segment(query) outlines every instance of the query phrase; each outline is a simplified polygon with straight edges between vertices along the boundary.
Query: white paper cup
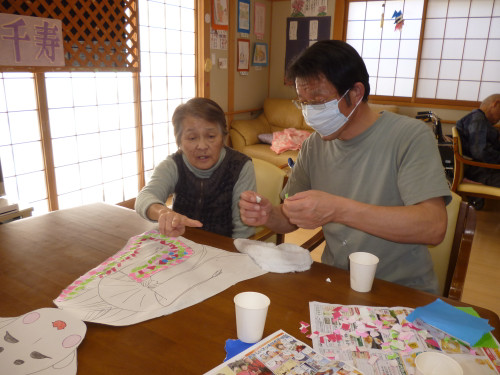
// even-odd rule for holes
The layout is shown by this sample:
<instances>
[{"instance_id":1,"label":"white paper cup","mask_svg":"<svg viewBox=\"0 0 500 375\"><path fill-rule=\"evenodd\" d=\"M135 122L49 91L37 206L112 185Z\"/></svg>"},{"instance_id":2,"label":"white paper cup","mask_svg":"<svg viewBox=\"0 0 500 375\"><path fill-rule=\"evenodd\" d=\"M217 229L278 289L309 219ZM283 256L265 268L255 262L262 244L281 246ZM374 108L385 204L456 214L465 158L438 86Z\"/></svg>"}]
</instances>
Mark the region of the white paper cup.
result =
<instances>
[{"instance_id":1,"label":"white paper cup","mask_svg":"<svg viewBox=\"0 0 500 375\"><path fill-rule=\"evenodd\" d=\"M350 284L352 289L359 292L368 292L371 290L377 266L379 261L378 257L370 253L364 252L356 252L349 255L350 265Z\"/></svg>"},{"instance_id":2,"label":"white paper cup","mask_svg":"<svg viewBox=\"0 0 500 375\"><path fill-rule=\"evenodd\" d=\"M237 333L238 339L246 343L256 343L262 339L270 299L266 295L255 292L244 292L235 296L234 299L236 315Z\"/></svg>"},{"instance_id":3,"label":"white paper cup","mask_svg":"<svg viewBox=\"0 0 500 375\"><path fill-rule=\"evenodd\" d=\"M444 354L436 352L424 352L416 356L415 360L416 370L416 375L463 375L463 370L459 363L450 357Z\"/></svg>"}]
</instances>

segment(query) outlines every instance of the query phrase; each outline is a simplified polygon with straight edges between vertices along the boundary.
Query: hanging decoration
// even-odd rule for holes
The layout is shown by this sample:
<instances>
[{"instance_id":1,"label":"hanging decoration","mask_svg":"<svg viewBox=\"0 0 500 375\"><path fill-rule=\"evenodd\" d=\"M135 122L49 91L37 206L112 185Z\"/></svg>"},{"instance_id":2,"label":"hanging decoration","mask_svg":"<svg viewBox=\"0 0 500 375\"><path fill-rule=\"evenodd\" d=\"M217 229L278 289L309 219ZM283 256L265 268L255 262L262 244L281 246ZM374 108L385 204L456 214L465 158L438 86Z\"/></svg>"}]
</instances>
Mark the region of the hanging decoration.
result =
<instances>
[{"instance_id":1,"label":"hanging decoration","mask_svg":"<svg viewBox=\"0 0 500 375\"><path fill-rule=\"evenodd\" d=\"M395 31L397 30L401 31L404 24L403 14L400 9L400 11L394 11L392 18L395 18Z\"/></svg>"},{"instance_id":2,"label":"hanging decoration","mask_svg":"<svg viewBox=\"0 0 500 375\"><path fill-rule=\"evenodd\" d=\"M382 7L382 11L381 15L380 28L383 28L384 22L385 12L385 8L386 2L385 2L381 5Z\"/></svg>"}]
</instances>

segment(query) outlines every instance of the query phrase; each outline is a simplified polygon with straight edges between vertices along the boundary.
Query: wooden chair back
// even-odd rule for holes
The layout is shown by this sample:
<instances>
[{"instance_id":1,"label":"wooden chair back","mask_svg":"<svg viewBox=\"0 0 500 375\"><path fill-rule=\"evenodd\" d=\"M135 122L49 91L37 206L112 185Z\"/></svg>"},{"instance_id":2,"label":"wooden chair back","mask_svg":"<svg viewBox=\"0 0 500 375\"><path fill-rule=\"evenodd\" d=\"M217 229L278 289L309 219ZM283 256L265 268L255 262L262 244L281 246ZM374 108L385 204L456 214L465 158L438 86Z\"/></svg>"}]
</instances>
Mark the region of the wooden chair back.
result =
<instances>
[{"instance_id":1,"label":"wooden chair back","mask_svg":"<svg viewBox=\"0 0 500 375\"><path fill-rule=\"evenodd\" d=\"M451 190L463 197L470 196L475 197L495 199L500 199L500 188L486 185L471 181L464 181L464 171L467 165L493 169L500 169L500 164L497 164L478 162L464 156L462 149L462 141L458 129L454 126L452 129L454 157L454 176Z\"/></svg>"},{"instance_id":2,"label":"wooden chair back","mask_svg":"<svg viewBox=\"0 0 500 375\"><path fill-rule=\"evenodd\" d=\"M280 168L273 164L264 160L253 158L252 161L253 162L255 171L257 188L257 193L267 198L273 205L277 205L281 203L281 199L280 194L287 181L287 174L284 169ZM284 241L284 234L278 234L264 227L258 227L255 235L251 237L251 239L258 240L270 240L278 244Z\"/></svg>"},{"instance_id":3,"label":"wooden chair back","mask_svg":"<svg viewBox=\"0 0 500 375\"><path fill-rule=\"evenodd\" d=\"M476 226L476 210L468 203L461 201L459 210L448 267L445 287L443 295L446 297L457 300L461 300L466 275Z\"/></svg>"},{"instance_id":4,"label":"wooden chair back","mask_svg":"<svg viewBox=\"0 0 500 375\"><path fill-rule=\"evenodd\" d=\"M434 270L438 279L441 294L446 297L460 299L465 279L466 266L462 275L461 271L454 275L458 260L463 264L467 265L471 250L472 240L475 230L475 210L463 200L459 195L452 192L452 201L446 206L448 219L447 229L445 237L439 245L433 246L428 246L434 265ZM451 292L452 283L454 286L453 292Z\"/></svg>"}]
</instances>

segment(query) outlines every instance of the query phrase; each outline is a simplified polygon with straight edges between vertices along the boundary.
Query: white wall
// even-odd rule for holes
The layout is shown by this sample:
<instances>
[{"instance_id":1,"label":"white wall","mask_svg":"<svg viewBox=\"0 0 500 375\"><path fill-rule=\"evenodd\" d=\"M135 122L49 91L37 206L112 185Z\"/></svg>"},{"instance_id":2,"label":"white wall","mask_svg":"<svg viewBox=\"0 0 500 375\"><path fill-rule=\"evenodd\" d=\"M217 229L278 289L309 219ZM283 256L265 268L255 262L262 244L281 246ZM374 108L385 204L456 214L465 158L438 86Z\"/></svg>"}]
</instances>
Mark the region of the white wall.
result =
<instances>
[{"instance_id":1,"label":"white wall","mask_svg":"<svg viewBox=\"0 0 500 375\"><path fill-rule=\"evenodd\" d=\"M229 59L229 50L222 50L214 49L209 52L214 57L215 62L210 73L210 98L219 103L224 110L228 111L229 94L234 91L234 105L231 111L236 111L262 107L264 100L268 95L269 77L269 65L265 67L258 67L250 65L248 75L243 75L236 71L236 66L231 69L220 69L218 65L219 58L224 58ZM229 22L229 38L228 42L234 44L234 62L237 63L237 38L250 39L250 57L253 58L253 50L255 42L263 42L268 44L268 54L270 50L270 37L272 32L271 17L271 10L272 2L268 0L258 0L258 2L266 5L266 17L265 34L263 40L258 40L254 32L254 7L256 0L251 0L250 7L250 19L251 25L249 34L242 34L237 32L238 18L237 8L229 13L233 15ZM237 7L237 1L229 1L229 6ZM229 87L232 81L233 87Z\"/></svg>"}]
</instances>

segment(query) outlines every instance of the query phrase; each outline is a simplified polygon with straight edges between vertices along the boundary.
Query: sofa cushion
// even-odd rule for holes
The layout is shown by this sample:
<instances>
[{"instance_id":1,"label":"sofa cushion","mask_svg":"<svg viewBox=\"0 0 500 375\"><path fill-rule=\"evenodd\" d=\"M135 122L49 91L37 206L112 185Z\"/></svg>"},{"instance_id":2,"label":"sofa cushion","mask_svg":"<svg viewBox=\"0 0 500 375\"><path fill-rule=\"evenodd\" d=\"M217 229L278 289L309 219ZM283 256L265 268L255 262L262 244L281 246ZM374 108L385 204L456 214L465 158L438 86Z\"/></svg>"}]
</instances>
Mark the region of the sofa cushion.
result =
<instances>
[{"instance_id":1,"label":"sofa cushion","mask_svg":"<svg viewBox=\"0 0 500 375\"><path fill-rule=\"evenodd\" d=\"M234 147L239 151L245 146L260 143L258 136L259 134L268 133L272 133L271 128L263 113L255 119L247 120L236 120L231 123L230 136Z\"/></svg>"},{"instance_id":2,"label":"sofa cushion","mask_svg":"<svg viewBox=\"0 0 500 375\"><path fill-rule=\"evenodd\" d=\"M261 133L263 134L259 134L258 137L259 141L262 143L271 145L273 140L273 133Z\"/></svg>"},{"instance_id":3,"label":"sofa cushion","mask_svg":"<svg viewBox=\"0 0 500 375\"><path fill-rule=\"evenodd\" d=\"M273 132L282 130L286 128L293 128L302 129L303 119L302 112L294 105L290 99L267 98L264 103L264 114L271 127Z\"/></svg>"}]
</instances>

